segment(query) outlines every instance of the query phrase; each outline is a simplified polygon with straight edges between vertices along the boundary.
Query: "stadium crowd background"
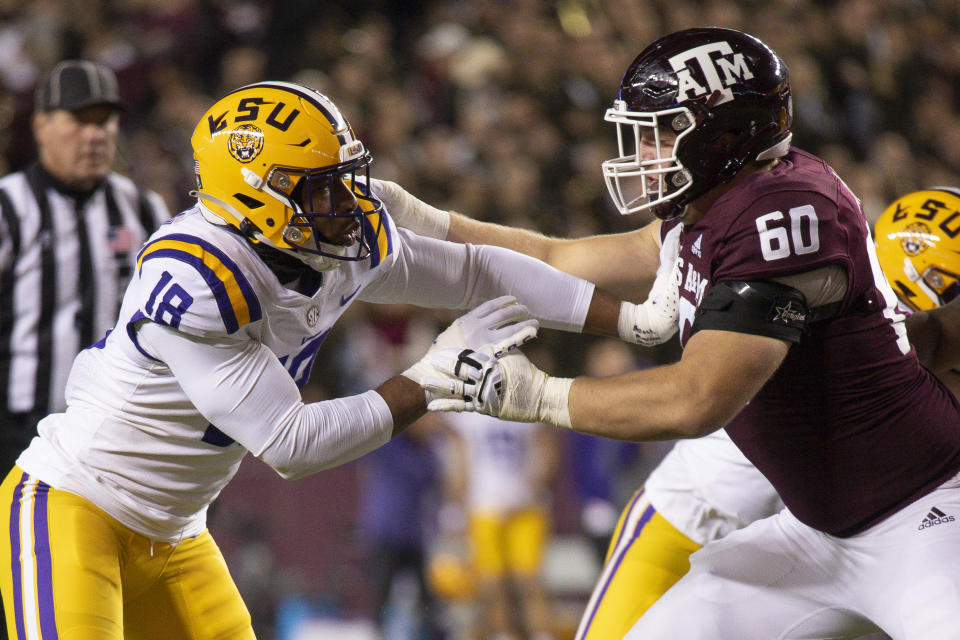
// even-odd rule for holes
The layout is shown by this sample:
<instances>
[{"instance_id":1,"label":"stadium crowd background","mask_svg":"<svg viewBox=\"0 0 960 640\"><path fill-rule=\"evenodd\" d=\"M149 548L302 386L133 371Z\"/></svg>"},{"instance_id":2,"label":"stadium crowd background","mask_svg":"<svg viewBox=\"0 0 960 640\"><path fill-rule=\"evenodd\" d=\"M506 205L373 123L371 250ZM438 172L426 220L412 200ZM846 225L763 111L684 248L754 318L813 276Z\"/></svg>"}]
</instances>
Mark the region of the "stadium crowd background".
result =
<instances>
[{"instance_id":1,"label":"stadium crowd background","mask_svg":"<svg viewBox=\"0 0 960 640\"><path fill-rule=\"evenodd\" d=\"M622 73L642 45L667 32L699 24L744 29L769 43L790 66L795 107L795 144L824 157L846 178L873 220L897 195L931 185L960 185L960 4L954 0L566 0L332 1L284 0L0 0L0 174L19 169L35 156L28 122L36 83L62 58L88 58L105 64L117 71L124 101L118 170L162 194L173 212L191 205L192 170L190 135L203 110L228 90L261 79L288 79L311 85L333 98L375 156L374 176L395 180L426 201L478 217L570 236L630 229L643 221L617 216L608 202L599 164L615 152L614 129L602 120ZM217 506L211 522L265 639L273 634L278 604L291 593L347 614L363 609L366 593L363 546L356 541L357 463L295 483L284 483L264 466L248 460ZM346 318L325 349L308 392L313 399L357 391L402 368L434 330L404 309L375 310L361 306ZM545 333L541 352L558 374L582 372L595 341ZM567 473L557 488L555 511L557 532L579 535L578 484ZM665 450L649 446L631 472L639 477ZM670 347L640 354L654 360L669 356ZM442 325L450 316L432 315L426 319ZM615 477L628 490L638 482Z\"/></svg>"}]
</instances>

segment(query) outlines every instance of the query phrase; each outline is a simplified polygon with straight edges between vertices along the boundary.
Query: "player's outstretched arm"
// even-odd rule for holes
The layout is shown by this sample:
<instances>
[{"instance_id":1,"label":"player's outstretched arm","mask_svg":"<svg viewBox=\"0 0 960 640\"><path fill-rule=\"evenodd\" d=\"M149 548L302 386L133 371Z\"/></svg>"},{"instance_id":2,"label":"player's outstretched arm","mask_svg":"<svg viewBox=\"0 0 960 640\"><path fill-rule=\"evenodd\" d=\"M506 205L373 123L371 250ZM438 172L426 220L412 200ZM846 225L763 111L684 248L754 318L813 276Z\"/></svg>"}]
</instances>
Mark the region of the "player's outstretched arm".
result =
<instances>
[{"instance_id":1,"label":"player's outstretched arm","mask_svg":"<svg viewBox=\"0 0 960 640\"><path fill-rule=\"evenodd\" d=\"M509 420L544 422L558 426L571 427L580 432L631 441L641 441L699 437L723 427L744 407L774 373L788 352L789 343L781 339L725 331L705 330L696 334L688 341L682 358L678 363L606 378L579 377L573 380L552 377L536 368L521 354L509 355L497 361L486 361L476 368L462 367L459 373L476 385L476 397L465 400L437 389L440 398L428 404L431 410L476 410Z\"/></svg>"},{"instance_id":2,"label":"player's outstretched arm","mask_svg":"<svg viewBox=\"0 0 960 640\"><path fill-rule=\"evenodd\" d=\"M723 427L740 412L780 366L789 349L789 343L776 338L724 331L697 332L687 343L681 360L674 364L603 379L578 377L571 386L569 404L572 424L578 431L625 440L636 441L700 437Z\"/></svg>"},{"instance_id":3,"label":"player's outstretched arm","mask_svg":"<svg viewBox=\"0 0 960 640\"><path fill-rule=\"evenodd\" d=\"M504 247L444 242L405 231L401 235L405 251L397 252L400 264L362 293L362 299L373 302L403 302L422 306L467 308L493 295L509 293L519 297L543 323L545 327L610 336L649 346L662 343L674 335L677 325L678 279L675 272L678 229L676 234L668 235L662 250L654 238L650 244L659 253L655 264L665 264L659 269L655 284L646 302L637 304L622 299L588 281ZM609 265L616 260L616 255L592 254L592 262ZM428 206L414 199L394 185L395 189L417 204L407 204L406 209L420 209ZM621 273L639 273L632 265L622 269ZM383 192L385 183L375 182Z\"/></svg>"},{"instance_id":4,"label":"player's outstretched arm","mask_svg":"<svg viewBox=\"0 0 960 640\"><path fill-rule=\"evenodd\" d=\"M348 462L386 443L390 437L424 414L430 396L416 380L427 362L456 342L492 353L511 351L536 335L537 323L511 297L492 300L463 316L441 333L422 361L403 374L385 382L380 388L352 396L305 404L293 379L274 354L265 345L239 334L197 337L148 321L137 327L139 346L160 364L168 366L191 403L210 424L275 469L283 478L294 479ZM445 388L447 393L463 389L464 382L451 378ZM426 368L439 387L445 380L427 364Z\"/></svg>"},{"instance_id":5,"label":"player's outstretched arm","mask_svg":"<svg viewBox=\"0 0 960 640\"><path fill-rule=\"evenodd\" d=\"M438 209L416 198L393 181L373 180L372 186L398 224L420 235L462 243L484 244L507 248L540 260L560 270L591 282L625 300L637 302L645 299L660 265L658 236L661 224L657 220L635 231L617 234L606 234L573 239L552 237L534 231L475 220L460 213Z\"/></svg>"}]
</instances>

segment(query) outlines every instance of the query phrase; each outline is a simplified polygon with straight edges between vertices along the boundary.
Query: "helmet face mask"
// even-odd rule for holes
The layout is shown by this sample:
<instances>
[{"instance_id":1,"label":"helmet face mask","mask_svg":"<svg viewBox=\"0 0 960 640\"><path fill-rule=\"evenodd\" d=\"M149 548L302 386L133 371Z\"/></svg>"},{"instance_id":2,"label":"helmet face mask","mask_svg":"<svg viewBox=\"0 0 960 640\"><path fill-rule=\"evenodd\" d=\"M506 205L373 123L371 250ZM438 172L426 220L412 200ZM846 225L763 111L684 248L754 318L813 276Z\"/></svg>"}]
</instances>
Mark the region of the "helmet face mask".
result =
<instances>
[{"instance_id":1,"label":"helmet face mask","mask_svg":"<svg viewBox=\"0 0 960 640\"><path fill-rule=\"evenodd\" d=\"M371 156L334 103L320 93L298 84L283 82L263 82L242 87L216 102L198 123L192 139L197 178L197 194L202 207L253 240L294 255L318 271L334 268L346 261L364 260L371 255L370 238L376 238L382 224L382 204L369 193Z\"/></svg>"},{"instance_id":2,"label":"helmet face mask","mask_svg":"<svg viewBox=\"0 0 960 640\"><path fill-rule=\"evenodd\" d=\"M603 173L612 199L622 215L647 210L663 220L684 215L688 204L718 185L730 181L748 162L769 160L785 155L789 150L792 107L786 66L770 48L752 36L725 28L702 28L680 31L655 41L637 56L625 73L613 108L607 111L605 119L617 125L619 157L603 162ZM639 143L641 129L666 131L677 135L672 150L641 158L638 146L630 147L630 138ZM622 130L633 126L634 132L625 136Z\"/></svg>"},{"instance_id":3,"label":"helmet face mask","mask_svg":"<svg viewBox=\"0 0 960 640\"><path fill-rule=\"evenodd\" d=\"M360 203L364 203L368 211L376 210L380 203L368 192L369 177L368 164L360 167L362 179L357 181L356 171L349 167L332 170L315 171L291 167L274 167L268 177L267 184L271 195L282 200L292 213L282 235L284 241L296 250L341 260L362 260L369 256L371 250L363 229L360 217L366 215Z\"/></svg>"},{"instance_id":4,"label":"helmet face mask","mask_svg":"<svg viewBox=\"0 0 960 640\"><path fill-rule=\"evenodd\" d=\"M908 193L891 203L878 219L875 226L875 240L878 259L884 273L900 300L913 310L924 310L938 307L948 303L960 294L960 191L950 188L935 188Z\"/></svg>"},{"instance_id":5,"label":"helmet face mask","mask_svg":"<svg viewBox=\"0 0 960 640\"><path fill-rule=\"evenodd\" d=\"M626 103L617 99L613 108L607 110L605 120L616 125L619 156L602 163L602 172L610 194L618 209L625 214L647 209L663 201L680 195L691 187L690 175L677 159L677 149L684 137L692 131L693 116L688 108L680 107L650 114L627 110Z\"/></svg>"}]
</instances>

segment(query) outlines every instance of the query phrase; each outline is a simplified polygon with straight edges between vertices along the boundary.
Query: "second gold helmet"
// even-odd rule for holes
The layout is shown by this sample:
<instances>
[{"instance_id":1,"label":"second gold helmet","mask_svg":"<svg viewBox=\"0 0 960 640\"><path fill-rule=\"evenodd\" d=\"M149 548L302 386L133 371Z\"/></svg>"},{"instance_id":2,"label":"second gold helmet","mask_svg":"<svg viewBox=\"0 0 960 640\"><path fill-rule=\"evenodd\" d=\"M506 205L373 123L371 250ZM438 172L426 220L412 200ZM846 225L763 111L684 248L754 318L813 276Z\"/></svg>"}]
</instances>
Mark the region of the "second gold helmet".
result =
<instances>
[{"instance_id":1,"label":"second gold helmet","mask_svg":"<svg viewBox=\"0 0 960 640\"><path fill-rule=\"evenodd\" d=\"M892 202L877 220L874 233L879 262L888 280L901 301L914 310L930 309L946 304L960 293L960 189L939 187L909 193Z\"/></svg>"}]
</instances>

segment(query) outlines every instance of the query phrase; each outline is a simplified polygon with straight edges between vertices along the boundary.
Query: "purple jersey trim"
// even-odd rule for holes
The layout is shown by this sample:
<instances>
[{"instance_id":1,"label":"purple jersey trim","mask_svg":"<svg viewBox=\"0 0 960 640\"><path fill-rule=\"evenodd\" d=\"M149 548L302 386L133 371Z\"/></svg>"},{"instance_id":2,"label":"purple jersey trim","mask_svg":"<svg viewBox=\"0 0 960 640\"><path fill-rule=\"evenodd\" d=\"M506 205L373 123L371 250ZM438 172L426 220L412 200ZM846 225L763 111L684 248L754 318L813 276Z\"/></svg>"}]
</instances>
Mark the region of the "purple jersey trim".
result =
<instances>
[{"instance_id":1,"label":"purple jersey trim","mask_svg":"<svg viewBox=\"0 0 960 640\"><path fill-rule=\"evenodd\" d=\"M203 252L211 255L225 267L239 288L248 309L250 322L256 322L262 318L262 310L255 292L237 264L221 250L205 240L186 234L169 234L157 238L142 249L138 261L141 263L159 257L171 258L193 266L204 279L214 296L227 332L234 333L239 329L239 322L228 293L226 283L205 263L204 258L176 248L166 248L151 250L151 246L157 243L175 241L198 246Z\"/></svg>"}]
</instances>

